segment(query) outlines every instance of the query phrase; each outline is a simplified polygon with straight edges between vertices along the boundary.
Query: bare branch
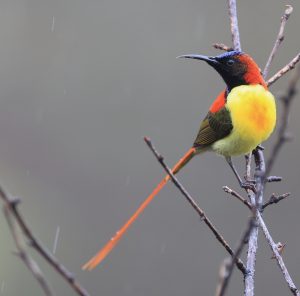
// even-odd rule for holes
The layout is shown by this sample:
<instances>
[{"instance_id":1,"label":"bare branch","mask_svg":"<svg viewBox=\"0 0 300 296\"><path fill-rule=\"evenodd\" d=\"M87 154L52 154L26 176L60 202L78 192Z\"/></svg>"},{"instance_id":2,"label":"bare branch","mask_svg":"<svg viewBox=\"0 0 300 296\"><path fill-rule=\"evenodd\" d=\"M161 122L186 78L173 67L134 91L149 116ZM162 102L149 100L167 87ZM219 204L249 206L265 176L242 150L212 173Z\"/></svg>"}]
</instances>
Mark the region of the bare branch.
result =
<instances>
[{"instance_id":1,"label":"bare branch","mask_svg":"<svg viewBox=\"0 0 300 296\"><path fill-rule=\"evenodd\" d=\"M164 169L170 177L175 186L176 186L198 214L200 218L209 228L213 233L217 239L230 255L233 256L234 254L233 250L231 248L216 228L209 219L203 210L199 207L195 201L183 186L174 175L171 170L165 163L163 158L158 152L154 146L149 138L145 137L144 139L146 143ZM246 270L244 265L242 261L238 258L236 261L236 264L238 268L244 275L246 271Z\"/></svg>"},{"instance_id":2,"label":"bare branch","mask_svg":"<svg viewBox=\"0 0 300 296\"><path fill-rule=\"evenodd\" d=\"M254 226L256 226L255 219L253 216L249 221L248 226L242 237L234 254L234 256L232 256L231 264L228 267L228 271L225 276L224 279L224 280L221 286L219 296L224 296L227 287L230 279L232 275L236 259L239 257L245 245L248 241L250 233Z\"/></svg>"},{"instance_id":3,"label":"bare branch","mask_svg":"<svg viewBox=\"0 0 300 296\"><path fill-rule=\"evenodd\" d=\"M286 136L286 132L288 125L288 120L291 104L297 92L296 87L297 83L300 78L300 67L298 67L292 78L286 91L286 94L282 96L281 101L283 105L283 109L282 116L280 123L280 124L277 135L277 139L270 154L270 158L268 159L267 164L266 177L271 172L272 168L280 150L284 144L287 140Z\"/></svg>"},{"instance_id":4,"label":"bare branch","mask_svg":"<svg viewBox=\"0 0 300 296\"><path fill-rule=\"evenodd\" d=\"M257 216L258 222L270 246L272 250L277 261L278 265L281 270L288 285L293 295L295 295L299 296L300 294L299 290L298 290L293 281L287 269L281 256L278 251L277 245L273 240L262 218L262 217L258 210L256 216Z\"/></svg>"},{"instance_id":5,"label":"bare branch","mask_svg":"<svg viewBox=\"0 0 300 296\"><path fill-rule=\"evenodd\" d=\"M298 53L291 61L274 75L267 81L267 85L270 86L274 83L285 74L291 70L295 68L296 64L300 61L300 53Z\"/></svg>"},{"instance_id":6,"label":"bare branch","mask_svg":"<svg viewBox=\"0 0 300 296\"><path fill-rule=\"evenodd\" d=\"M284 38L284 32L285 26L293 10L293 7L290 5L286 5L286 9L283 16L281 18L281 23L277 38L274 45L264 69L263 73L263 77L266 78L268 74L270 67L270 66L277 51Z\"/></svg>"},{"instance_id":7,"label":"bare branch","mask_svg":"<svg viewBox=\"0 0 300 296\"><path fill-rule=\"evenodd\" d=\"M3 208L5 216L13 238L15 242L16 247L18 251L16 254L17 254L31 272L41 287L44 292L45 296L52 296L53 294L48 283L45 278L38 265L26 252L21 242L21 239L18 233L15 225L13 220L12 219L11 215L12 215L7 205L4 205L4 208Z\"/></svg>"},{"instance_id":8,"label":"bare branch","mask_svg":"<svg viewBox=\"0 0 300 296\"><path fill-rule=\"evenodd\" d=\"M74 277L72 273L67 270L38 240L34 235L22 216L19 211L17 206L20 200L12 198L0 185L0 197L4 202L7 208L14 217L20 228L25 236L28 240L31 247L35 249L59 274L65 279L76 293L81 296L89 296L88 292L86 291Z\"/></svg>"},{"instance_id":9,"label":"bare branch","mask_svg":"<svg viewBox=\"0 0 300 296\"><path fill-rule=\"evenodd\" d=\"M248 201L243 197L235 191L230 188L227 186L223 186L222 189L227 193L235 197L243 203L251 210L252 210L252 207Z\"/></svg>"},{"instance_id":10,"label":"bare branch","mask_svg":"<svg viewBox=\"0 0 300 296\"><path fill-rule=\"evenodd\" d=\"M226 45L222 43L214 43L213 46L216 50L217 49L225 51L231 51L235 50L233 48Z\"/></svg>"},{"instance_id":11,"label":"bare branch","mask_svg":"<svg viewBox=\"0 0 300 296\"><path fill-rule=\"evenodd\" d=\"M241 46L239 32L238 24L237 11L236 4L236 0L228 0L228 5L230 20L231 26L231 30L233 46L235 50L241 51Z\"/></svg>"},{"instance_id":12,"label":"bare branch","mask_svg":"<svg viewBox=\"0 0 300 296\"><path fill-rule=\"evenodd\" d=\"M277 196L273 193L270 198L268 202L264 203L264 206L263 204L262 209L264 209L268 206L272 204L275 204L284 199L285 199L291 195L291 193L289 192L287 193L285 193L281 195Z\"/></svg>"}]
</instances>

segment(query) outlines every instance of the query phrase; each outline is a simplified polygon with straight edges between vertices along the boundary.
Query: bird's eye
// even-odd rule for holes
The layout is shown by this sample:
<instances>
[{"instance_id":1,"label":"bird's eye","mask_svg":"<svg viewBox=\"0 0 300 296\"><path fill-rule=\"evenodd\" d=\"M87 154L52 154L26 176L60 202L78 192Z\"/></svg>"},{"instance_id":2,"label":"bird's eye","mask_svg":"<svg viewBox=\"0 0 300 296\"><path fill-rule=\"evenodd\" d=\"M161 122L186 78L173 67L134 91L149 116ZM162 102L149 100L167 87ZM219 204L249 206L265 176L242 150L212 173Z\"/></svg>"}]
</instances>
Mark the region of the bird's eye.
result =
<instances>
[{"instance_id":1,"label":"bird's eye","mask_svg":"<svg viewBox=\"0 0 300 296\"><path fill-rule=\"evenodd\" d=\"M232 66L234 64L234 60L230 59L226 62L227 66Z\"/></svg>"},{"instance_id":2,"label":"bird's eye","mask_svg":"<svg viewBox=\"0 0 300 296\"><path fill-rule=\"evenodd\" d=\"M229 59L226 63L228 66L232 66L234 64L234 60L233 59Z\"/></svg>"}]
</instances>

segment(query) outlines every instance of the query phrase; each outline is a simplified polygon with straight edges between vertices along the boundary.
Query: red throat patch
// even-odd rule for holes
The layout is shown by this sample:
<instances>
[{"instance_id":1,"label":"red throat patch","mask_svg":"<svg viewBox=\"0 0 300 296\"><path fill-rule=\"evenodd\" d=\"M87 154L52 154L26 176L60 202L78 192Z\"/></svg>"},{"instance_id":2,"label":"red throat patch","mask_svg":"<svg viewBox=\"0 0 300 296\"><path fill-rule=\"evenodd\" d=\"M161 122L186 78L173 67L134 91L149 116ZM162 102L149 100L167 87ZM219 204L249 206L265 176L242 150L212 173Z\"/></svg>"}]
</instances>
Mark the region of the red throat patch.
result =
<instances>
[{"instance_id":1,"label":"red throat patch","mask_svg":"<svg viewBox=\"0 0 300 296\"><path fill-rule=\"evenodd\" d=\"M225 106L226 100L226 90L225 90L221 92L215 100L211 106L209 110L210 112L215 113L217 112Z\"/></svg>"}]
</instances>

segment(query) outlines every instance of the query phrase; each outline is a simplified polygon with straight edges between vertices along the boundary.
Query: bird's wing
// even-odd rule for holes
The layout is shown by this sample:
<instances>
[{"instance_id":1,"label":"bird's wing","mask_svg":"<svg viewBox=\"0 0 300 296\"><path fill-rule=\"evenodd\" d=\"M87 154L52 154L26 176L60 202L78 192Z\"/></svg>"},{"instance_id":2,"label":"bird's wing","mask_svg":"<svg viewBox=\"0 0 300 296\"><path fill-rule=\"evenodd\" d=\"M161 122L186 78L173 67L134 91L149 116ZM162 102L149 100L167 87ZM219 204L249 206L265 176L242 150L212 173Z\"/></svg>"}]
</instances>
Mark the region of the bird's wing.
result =
<instances>
[{"instance_id":1,"label":"bird's wing","mask_svg":"<svg viewBox=\"0 0 300 296\"><path fill-rule=\"evenodd\" d=\"M205 147L209 146L215 142L229 135L233 128L230 113L225 106L217 111L218 112L213 112L209 111L207 115L200 125L200 129L198 134L194 143L195 148Z\"/></svg>"}]
</instances>

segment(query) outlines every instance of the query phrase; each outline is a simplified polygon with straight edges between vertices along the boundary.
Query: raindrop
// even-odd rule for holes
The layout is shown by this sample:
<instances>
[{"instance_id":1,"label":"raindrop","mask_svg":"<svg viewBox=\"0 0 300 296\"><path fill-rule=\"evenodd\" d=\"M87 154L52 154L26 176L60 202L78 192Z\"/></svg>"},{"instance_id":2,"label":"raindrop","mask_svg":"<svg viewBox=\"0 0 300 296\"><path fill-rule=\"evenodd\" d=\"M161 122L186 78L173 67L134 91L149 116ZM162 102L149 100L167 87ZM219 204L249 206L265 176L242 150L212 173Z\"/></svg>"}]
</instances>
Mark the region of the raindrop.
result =
<instances>
[{"instance_id":1,"label":"raindrop","mask_svg":"<svg viewBox=\"0 0 300 296\"><path fill-rule=\"evenodd\" d=\"M55 16L53 16L52 19L51 32L53 33L54 32L55 22Z\"/></svg>"},{"instance_id":2,"label":"raindrop","mask_svg":"<svg viewBox=\"0 0 300 296\"><path fill-rule=\"evenodd\" d=\"M58 225L56 232L53 246L53 250L52 253L55 254L57 248L58 242L60 232L60 228Z\"/></svg>"}]
</instances>

